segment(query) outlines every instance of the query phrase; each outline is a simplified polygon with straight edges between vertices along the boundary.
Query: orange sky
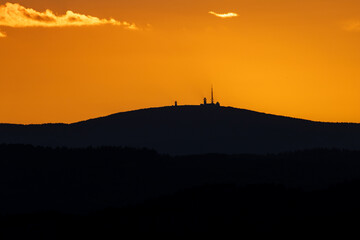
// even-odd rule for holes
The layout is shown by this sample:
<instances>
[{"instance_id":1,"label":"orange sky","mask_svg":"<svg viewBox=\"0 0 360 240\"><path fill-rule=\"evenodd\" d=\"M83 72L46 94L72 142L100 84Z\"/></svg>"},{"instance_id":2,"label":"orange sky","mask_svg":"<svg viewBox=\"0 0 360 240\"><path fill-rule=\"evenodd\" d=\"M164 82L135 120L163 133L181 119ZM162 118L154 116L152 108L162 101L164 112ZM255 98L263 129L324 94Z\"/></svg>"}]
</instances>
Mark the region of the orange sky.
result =
<instances>
[{"instance_id":1,"label":"orange sky","mask_svg":"<svg viewBox=\"0 0 360 240\"><path fill-rule=\"evenodd\" d=\"M181 104L199 104L204 96L208 96L212 84L214 85L216 98L223 105L249 109L257 111L321 121L360 122L360 2L356 0L169 0L61 0L24 0L15 2L27 9L33 9L36 13L44 13L46 9L51 9L54 19L43 25L18 15L10 21L0 14L0 65L0 122L19 123L73 122L133 109L170 105L176 100ZM66 14L68 9L82 17L90 16L98 19L88 18L85 26L72 26ZM222 18L208 12L238 14L232 18ZM130 29L124 22L135 25L137 29ZM5 6L6 1L0 1L0 5ZM111 19L120 24L110 23Z\"/></svg>"}]
</instances>

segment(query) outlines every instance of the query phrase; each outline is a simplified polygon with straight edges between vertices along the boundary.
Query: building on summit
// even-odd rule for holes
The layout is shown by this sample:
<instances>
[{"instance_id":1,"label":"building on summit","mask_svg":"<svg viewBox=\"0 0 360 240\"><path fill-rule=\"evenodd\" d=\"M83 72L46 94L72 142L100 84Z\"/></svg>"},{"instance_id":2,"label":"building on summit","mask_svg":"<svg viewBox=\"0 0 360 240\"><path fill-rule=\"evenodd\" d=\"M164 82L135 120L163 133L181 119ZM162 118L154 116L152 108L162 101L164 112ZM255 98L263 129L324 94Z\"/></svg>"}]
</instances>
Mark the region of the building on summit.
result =
<instances>
[{"instance_id":1,"label":"building on summit","mask_svg":"<svg viewBox=\"0 0 360 240\"><path fill-rule=\"evenodd\" d=\"M214 100L213 87L211 87L211 103L207 103L207 99L205 97L203 100L203 104L202 102L201 106L218 106L219 108L220 104L221 103L217 102L215 104Z\"/></svg>"},{"instance_id":2,"label":"building on summit","mask_svg":"<svg viewBox=\"0 0 360 240\"><path fill-rule=\"evenodd\" d=\"M203 103L199 105L202 106L213 106L220 107L220 103L218 102L215 103L214 98L213 87L211 87L211 102L209 103L207 103L207 99L206 96L203 100ZM178 107L178 103L176 100L173 106L174 107Z\"/></svg>"}]
</instances>

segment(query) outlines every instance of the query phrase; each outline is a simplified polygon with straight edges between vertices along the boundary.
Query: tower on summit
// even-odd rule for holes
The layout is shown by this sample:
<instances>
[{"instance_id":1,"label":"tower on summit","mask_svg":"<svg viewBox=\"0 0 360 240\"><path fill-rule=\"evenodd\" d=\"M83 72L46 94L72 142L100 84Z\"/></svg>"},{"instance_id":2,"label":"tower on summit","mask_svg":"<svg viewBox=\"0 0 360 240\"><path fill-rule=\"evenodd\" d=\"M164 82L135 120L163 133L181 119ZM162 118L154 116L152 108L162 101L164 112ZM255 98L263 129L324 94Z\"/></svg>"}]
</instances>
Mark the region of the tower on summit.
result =
<instances>
[{"instance_id":1,"label":"tower on summit","mask_svg":"<svg viewBox=\"0 0 360 240\"><path fill-rule=\"evenodd\" d=\"M206 100L206 98L204 98L204 100L203 104L200 105L204 106L220 106L220 103L218 102L215 103L214 99L214 95L213 86L211 86L211 103L208 104Z\"/></svg>"},{"instance_id":2,"label":"tower on summit","mask_svg":"<svg viewBox=\"0 0 360 240\"><path fill-rule=\"evenodd\" d=\"M213 86L211 86L211 104L214 104L214 99L213 90Z\"/></svg>"}]
</instances>

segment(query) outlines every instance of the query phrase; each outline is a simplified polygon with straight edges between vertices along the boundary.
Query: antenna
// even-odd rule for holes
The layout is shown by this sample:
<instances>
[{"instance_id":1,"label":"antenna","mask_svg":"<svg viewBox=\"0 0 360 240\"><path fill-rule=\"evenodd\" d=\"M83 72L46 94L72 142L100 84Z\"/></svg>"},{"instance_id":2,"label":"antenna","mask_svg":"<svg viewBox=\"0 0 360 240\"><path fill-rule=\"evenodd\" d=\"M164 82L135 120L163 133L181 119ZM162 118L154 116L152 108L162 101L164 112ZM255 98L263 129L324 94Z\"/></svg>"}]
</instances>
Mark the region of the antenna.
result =
<instances>
[{"instance_id":1,"label":"antenna","mask_svg":"<svg viewBox=\"0 0 360 240\"><path fill-rule=\"evenodd\" d=\"M214 100L213 91L213 86L211 86L211 104L214 104Z\"/></svg>"}]
</instances>

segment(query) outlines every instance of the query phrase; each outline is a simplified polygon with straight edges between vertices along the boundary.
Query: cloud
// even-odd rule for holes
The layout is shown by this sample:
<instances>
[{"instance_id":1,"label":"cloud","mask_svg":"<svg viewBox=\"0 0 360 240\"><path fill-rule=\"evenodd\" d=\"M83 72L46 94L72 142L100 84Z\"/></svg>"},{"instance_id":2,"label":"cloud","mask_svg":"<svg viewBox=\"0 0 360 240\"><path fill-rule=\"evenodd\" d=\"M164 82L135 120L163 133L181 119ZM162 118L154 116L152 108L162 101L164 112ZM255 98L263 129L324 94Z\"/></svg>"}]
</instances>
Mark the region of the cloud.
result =
<instances>
[{"instance_id":1,"label":"cloud","mask_svg":"<svg viewBox=\"0 0 360 240\"><path fill-rule=\"evenodd\" d=\"M55 15L52 11L48 9L43 12L39 12L33 9L24 7L19 4L15 3L7 3L0 6L0 26L11 27L15 28L36 27L60 27L83 26L89 26L108 25L121 26L127 29L135 30L138 29L136 25L129 23L125 21L121 22L116 20L112 18L108 19L102 19L93 16L76 13L72 11L68 11L63 15ZM4 37L7 36L3 33L0 33L0 37Z\"/></svg>"},{"instance_id":2,"label":"cloud","mask_svg":"<svg viewBox=\"0 0 360 240\"><path fill-rule=\"evenodd\" d=\"M221 14L213 12L214 11L210 11L209 14L211 14L217 17L224 18L231 18L236 17L239 15L236 13L231 13L233 12Z\"/></svg>"},{"instance_id":3,"label":"cloud","mask_svg":"<svg viewBox=\"0 0 360 240\"><path fill-rule=\"evenodd\" d=\"M0 38L5 38L7 36L6 33L2 32L0 32Z\"/></svg>"},{"instance_id":4,"label":"cloud","mask_svg":"<svg viewBox=\"0 0 360 240\"><path fill-rule=\"evenodd\" d=\"M344 26L344 30L354 32L360 32L360 21L349 21L345 23Z\"/></svg>"}]
</instances>

